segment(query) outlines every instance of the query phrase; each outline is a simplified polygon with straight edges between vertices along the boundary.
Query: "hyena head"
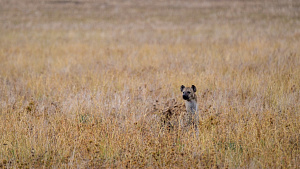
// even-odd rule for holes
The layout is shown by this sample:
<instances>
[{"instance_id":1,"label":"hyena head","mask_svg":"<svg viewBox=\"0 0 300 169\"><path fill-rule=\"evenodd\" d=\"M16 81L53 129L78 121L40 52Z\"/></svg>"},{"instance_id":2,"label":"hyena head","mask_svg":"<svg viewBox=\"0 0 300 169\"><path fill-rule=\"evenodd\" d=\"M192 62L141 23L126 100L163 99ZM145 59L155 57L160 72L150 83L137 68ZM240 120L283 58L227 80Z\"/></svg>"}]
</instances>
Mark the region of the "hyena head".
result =
<instances>
[{"instance_id":1,"label":"hyena head","mask_svg":"<svg viewBox=\"0 0 300 169\"><path fill-rule=\"evenodd\" d=\"M181 87L181 91L183 94L183 99L187 101L197 101L197 98L195 92L196 92L196 88L193 84L191 87L185 87L183 84Z\"/></svg>"}]
</instances>

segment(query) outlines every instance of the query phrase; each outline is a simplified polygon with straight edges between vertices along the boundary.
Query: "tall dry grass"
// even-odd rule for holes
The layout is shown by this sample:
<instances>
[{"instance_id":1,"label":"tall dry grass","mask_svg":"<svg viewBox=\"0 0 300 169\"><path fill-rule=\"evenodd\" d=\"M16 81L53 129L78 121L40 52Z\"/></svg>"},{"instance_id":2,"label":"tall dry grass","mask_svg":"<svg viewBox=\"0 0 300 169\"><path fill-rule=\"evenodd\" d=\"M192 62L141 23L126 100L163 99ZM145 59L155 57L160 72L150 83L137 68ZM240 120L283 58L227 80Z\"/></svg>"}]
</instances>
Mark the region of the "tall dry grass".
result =
<instances>
[{"instance_id":1,"label":"tall dry grass","mask_svg":"<svg viewBox=\"0 0 300 169\"><path fill-rule=\"evenodd\" d=\"M6 168L98 168L102 167L119 168L284 168L298 168L300 164L300 132L299 118L300 104L300 5L299 1L113 1L13 1L0 1L0 166ZM198 135L192 130L185 131L175 130L168 132L161 128L159 120L149 120L147 115L152 109L156 102L163 103L171 99L181 102L180 84L197 86L200 121Z\"/></svg>"}]
</instances>

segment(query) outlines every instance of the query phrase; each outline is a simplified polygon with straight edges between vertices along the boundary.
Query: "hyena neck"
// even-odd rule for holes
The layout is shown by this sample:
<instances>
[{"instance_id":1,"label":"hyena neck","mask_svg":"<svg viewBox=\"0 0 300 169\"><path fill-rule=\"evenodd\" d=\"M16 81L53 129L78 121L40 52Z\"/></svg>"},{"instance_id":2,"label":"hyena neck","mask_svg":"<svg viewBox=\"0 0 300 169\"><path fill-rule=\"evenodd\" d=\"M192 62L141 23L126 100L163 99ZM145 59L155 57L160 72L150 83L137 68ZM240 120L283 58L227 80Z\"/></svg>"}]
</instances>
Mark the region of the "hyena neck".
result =
<instances>
[{"instance_id":1,"label":"hyena neck","mask_svg":"<svg viewBox=\"0 0 300 169\"><path fill-rule=\"evenodd\" d=\"M186 111L190 113L194 113L197 112L198 107L197 106L197 101L196 100L192 100L190 101L185 101L186 109Z\"/></svg>"}]
</instances>

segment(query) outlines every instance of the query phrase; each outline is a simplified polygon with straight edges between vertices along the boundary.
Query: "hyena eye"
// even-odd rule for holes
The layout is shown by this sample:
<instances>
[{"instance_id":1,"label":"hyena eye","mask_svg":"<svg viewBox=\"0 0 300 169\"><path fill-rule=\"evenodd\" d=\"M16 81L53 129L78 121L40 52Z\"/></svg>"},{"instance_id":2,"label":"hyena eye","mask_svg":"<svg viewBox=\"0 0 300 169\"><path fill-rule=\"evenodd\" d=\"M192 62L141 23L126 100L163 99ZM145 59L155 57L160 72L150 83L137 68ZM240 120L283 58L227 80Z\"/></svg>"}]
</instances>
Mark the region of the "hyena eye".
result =
<instances>
[{"instance_id":1,"label":"hyena eye","mask_svg":"<svg viewBox=\"0 0 300 169\"><path fill-rule=\"evenodd\" d=\"M186 93L190 94L192 92L189 91Z\"/></svg>"}]
</instances>

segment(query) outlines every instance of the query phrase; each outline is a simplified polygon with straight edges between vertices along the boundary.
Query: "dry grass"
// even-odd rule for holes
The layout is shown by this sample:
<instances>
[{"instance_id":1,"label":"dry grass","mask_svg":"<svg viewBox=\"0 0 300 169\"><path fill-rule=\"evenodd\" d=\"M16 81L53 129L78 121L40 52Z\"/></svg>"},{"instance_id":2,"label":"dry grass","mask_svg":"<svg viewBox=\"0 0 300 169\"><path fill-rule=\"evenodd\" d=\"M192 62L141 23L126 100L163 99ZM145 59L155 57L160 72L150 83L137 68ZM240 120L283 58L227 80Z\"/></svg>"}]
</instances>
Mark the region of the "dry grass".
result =
<instances>
[{"instance_id":1,"label":"dry grass","mask_svg":"<svg viewBox=\"0 0 300 169\"><path fill-rule=\"evenodd\" d=\"M98 168L102 167L133 168L143 167L148 168L296 168L300 166L300 44L300 1L285 1L148 1L141 0L131 1L32 1L2 0L0 6L0 166L8 168L14 167L28 168ZM200 119L199 136L192 130L185 131L177 130L167 131L160 127L160 121L148 114L156 102L163 103L171 99L181 102L180 84L197 86Z\"/></svg>"}]
</instances>

